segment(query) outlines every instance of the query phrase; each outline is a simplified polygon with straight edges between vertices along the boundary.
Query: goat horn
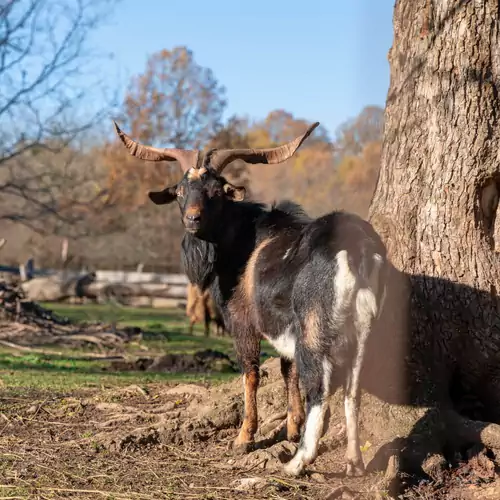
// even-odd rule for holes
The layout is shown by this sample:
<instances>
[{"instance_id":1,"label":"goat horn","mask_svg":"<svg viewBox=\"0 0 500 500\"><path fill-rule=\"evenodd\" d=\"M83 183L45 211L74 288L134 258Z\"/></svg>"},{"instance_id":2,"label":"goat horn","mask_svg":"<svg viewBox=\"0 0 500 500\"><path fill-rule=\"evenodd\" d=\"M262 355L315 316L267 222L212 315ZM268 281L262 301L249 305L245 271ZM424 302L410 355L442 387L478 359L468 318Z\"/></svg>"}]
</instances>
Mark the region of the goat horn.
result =
<instances>
[{"instance_id":1,"label":"goat horn","mask_svg":"<svg viewBox=\"0 0 500 500\"><path fill-rule=\"evenodd\" d=\"M219 173L221 173L225 167L233 161L240 159L251 164L275 164L283 162L290 158L319 124L318 121L309 126L304 134L289 142L283 145L272 148L262 149L245 149L223 150L217 150L213 152L210 163L211 167Z\"/></svg>"},{"instance_id":2,"label":"goat horn","mask_svg":"<svg viewBox=\"0 0 500 500\"><path fill-rule=\"evenodd\" d=\"M120 129L116 122L113 121L117 133L120 139L128 150L131 155L144 160L153 161L178 161L184 173L193 167L197 168L199 152L195 150L191 150L162 148L157 148L150 146L142 145L132 139L124 132Z\"/></svg>"}]
</instances>

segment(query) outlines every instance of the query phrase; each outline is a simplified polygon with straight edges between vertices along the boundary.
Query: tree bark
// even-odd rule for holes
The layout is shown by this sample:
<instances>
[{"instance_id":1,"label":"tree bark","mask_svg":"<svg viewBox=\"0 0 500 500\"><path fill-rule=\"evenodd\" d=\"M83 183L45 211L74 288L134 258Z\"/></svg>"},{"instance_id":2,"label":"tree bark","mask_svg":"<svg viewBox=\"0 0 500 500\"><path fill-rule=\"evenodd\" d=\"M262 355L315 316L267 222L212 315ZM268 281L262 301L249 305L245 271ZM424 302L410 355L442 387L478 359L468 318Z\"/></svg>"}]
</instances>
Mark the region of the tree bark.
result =
<instances>
[{"instance_id":1,"label":"tree bark","mask_svg":"<svg viewBox=\"0 0 500 500\"><path fill-rule=\"evenodd\" d=\"M399 379L400 401L415 408L415 427L422 416L422 408L429 408L431 426L443 445L455 440L455 444L475 441L500 449L500 427L464 418L457 415L500 423L500 331L498 291L499 283L500 219L497 215L500 180L499 162L500 138L498 89L500 74L499 5L497 0L470 1L462 0L397 0L394 12L394 42L389 54L391 77L386 109L381 171L370 209L370 220L387 245L391 262L408 277L408 288L396 288L386 306L384 331L376 341L383 354L388 344L397 344L398 363L391 374Z\"/></svg>"}]
</instances>

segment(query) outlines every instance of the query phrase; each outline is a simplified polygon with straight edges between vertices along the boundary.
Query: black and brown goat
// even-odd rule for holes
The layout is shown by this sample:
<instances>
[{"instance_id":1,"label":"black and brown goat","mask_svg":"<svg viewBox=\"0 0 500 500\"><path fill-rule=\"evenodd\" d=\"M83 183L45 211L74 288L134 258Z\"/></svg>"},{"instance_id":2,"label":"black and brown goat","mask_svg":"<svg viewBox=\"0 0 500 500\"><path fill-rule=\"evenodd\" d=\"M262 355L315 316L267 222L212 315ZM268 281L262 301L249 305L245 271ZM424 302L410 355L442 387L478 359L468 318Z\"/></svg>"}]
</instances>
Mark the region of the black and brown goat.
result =
<instances>
[{"instance_id":1,"label":"black and brown goat","mask_svg":"<svg viewBox=\"0 0 500 500\"><path fill-rule=\"evenodd\" d=\"M159 205L177 201L186 233L182 242L182 257L188 279L204 289L209 288L224 317L224 321L235 338L235 346L244 378L245 417L234 446L246 450L251 449L258 424L256 395L259 382L260 340L265 337L280 353L282 370L288 397L287 438L298 441L304 419L305 425L297 453L285 467L287 473L297 475L316 458L329 394L342 384L345 392L345 413L347 433L346 471L348 475L362 474L364 470L359 444L358 427L358 411L360 399L360 373L368 337L381 310L385 289L386 249L370 224L357 216L342 212L333 212L316 219L309 218L297 204L283 201L267 210L262 204L243 201L246 189L231 184L220 174L227 165L238 158L248 163L277 164L290 158L319 123L315 123L300 137L280 147L257 150L210 150L204 155L198 151L155 148L138 144L116 127L118 135L132 155L150 161L178 161L185 173L179 184L149 194L150 200ZM298 376L306 393L306 416L302 406Z\"/></svg>"}]
</instances>

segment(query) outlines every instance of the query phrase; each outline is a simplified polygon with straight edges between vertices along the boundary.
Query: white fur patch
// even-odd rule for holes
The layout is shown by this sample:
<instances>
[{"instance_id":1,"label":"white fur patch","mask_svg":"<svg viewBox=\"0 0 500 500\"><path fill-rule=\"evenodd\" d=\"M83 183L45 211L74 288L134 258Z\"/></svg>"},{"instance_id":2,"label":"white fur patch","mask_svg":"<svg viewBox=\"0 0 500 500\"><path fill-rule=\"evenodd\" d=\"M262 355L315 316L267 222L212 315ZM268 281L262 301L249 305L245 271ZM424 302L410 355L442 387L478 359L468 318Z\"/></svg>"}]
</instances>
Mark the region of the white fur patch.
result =
<instances>
[{"instance_id":1,"label":"white fur patch","mask_svg":"<svg viewBox=\"0 0 500 500\"><path fill-rule=\"evenodd\" d=\"M359 324L369 326L373 319L377 317L380 311L376 296L379 286L379 279L380 269L383 263L383 258L378 254L374 254L373 258L374 262L374 267L369 277L368 287L359 289L356 296L356 305L357 321ZM385 300L385 285L383 291L382 301Z\"/></svg>"},{"instance_id":2,"label":"white fur patch","mask_svg":"<svg viewBox=\"0 0 500 500\"><path fill-rule=\"evenodd\" d=\"M356 312L358 317L358 321L366 324L367 323L369 324L371 320L377 316L377 305L376 298L373 292L368 288L362 288L357 291L356 297Z\"/></svg>"},{"instance_id":3,"label":"white fur patch","mask_svg":"<svg viewBox=\"0 0 500 500\"><path fill-rule=\"evenodd\" d=\"M199 168L199 169L195 167L191 167L188 172L187 175L188 179L198 179L202 177L207 171L208 170L204 167Z\"/></svg>"},{"instance_id":4,"label":"white fur patch","mask_svg":"<svg viewBox=\"0 0 500 500\"><path fill-rule=\"evenodd\" d=\"M291 461L286 465L284 469L287 474L294 475L298 475L303 469L305 465L312 463L317 455L318 445L323 427L326 404L320 405L316 403L311 409L308 415L305 427L305 430L301 446Z\"/></svg>"},{"instance_id":5,"label":"white fur patch","mask_svg":"<svg viewBox=\"0 0 500 500\"><path fill-rule=\"evenodd\" d=\"M342 327L345 322L350 306L356 282L356 278L349 267L347 250L342 250L336 254L337 268L334 279L335 299L333 307L332 322L331 326L335 329Z\"/></svg>"},{"instance_id":6,"label":"white fur patch","mask_svg":"<svg viewBox=\"0 0 500 500\"><path fill-rule=\"evenodd\" d=\"M332 373L332 363L325 357L323 361L323 371L324 369L323 378L323 384L325 397L328 397L330 394L330 388Z\"/></svg>"},{"instance_id":7,"label":"white fur patch","mask_svg":"<svg viewBox=\"0 0 500 500\"><path fill-rule=\"evenodd\" d=\"M324 412L321 405L314 405L309 413L304 435L304 452L303 456L305 461L308 463L314 459L316 455L317 447L318 442L321 436L321 432L323 427L323 418Z\"/></svg>"},{"instance_id":8,"label":"white fur patch","mask_svg":"<svg viewBox=\"0 0 500 500\"><path fill-rule=\"evenodd\" d=\"M276 350L280 355L291 360L295 359L294 358L296 346L296 341L295 337L291 333L291 328L287 327L284 332L279 337L273 338L266 337L269 342Z\"/></svg>"},{"instance_id":9,"label":"white fur patch","mask_svg":"<svg viewBox=\"0 0 500 500\"><path fill-rule=\"evenodd\" d=\"M325 357L323 360L323 371L324 399L322 404L317 404L311 407L306 420L302 442L293 459L286 465L284 469L286 473L295 476L301 473L305 465L312 463L316 458L318 451L319 442L322 436L325 422L325 415L327 404L327 399L329 395L332 370L332 363Z\"/></svg>"},{"instance_id":10,"label":"white fur patch","mask_svg":"<svg viewBox=\"0 0 500 500\"><path fill-rule=\"evenodd\" d=\"M347 443L346 458L353 460L355 460L358 455L359 440L358 433L357 411L355 405L355 401L352 395L346 395L344 402L345 417L346 421Z\"/></svg>"}]
</instances>

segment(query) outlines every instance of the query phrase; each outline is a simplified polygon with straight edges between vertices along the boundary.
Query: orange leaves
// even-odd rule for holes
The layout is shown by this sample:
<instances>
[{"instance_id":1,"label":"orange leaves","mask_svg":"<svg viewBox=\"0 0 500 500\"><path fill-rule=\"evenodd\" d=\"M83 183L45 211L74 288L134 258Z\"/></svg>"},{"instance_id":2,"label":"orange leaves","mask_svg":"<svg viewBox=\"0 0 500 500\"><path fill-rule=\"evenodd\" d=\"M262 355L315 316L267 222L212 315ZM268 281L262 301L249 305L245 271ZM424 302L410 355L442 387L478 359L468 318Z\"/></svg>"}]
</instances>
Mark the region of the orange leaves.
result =
<instances>
[{"instance_id":1,"label":"orange leaves","mask_svg":"<svg viewBox=\"0 0 500 500\"><path fill-rule=\"evenodd\" d=\"M141 206L149 202L147 195L148 191L178 182L183 175L177 162L149 162L137 159L128 154L121 144L115 143L106 147L102 153L103 162L108 174L107 179L107 188L114 203L122 207L126 211L133 211L136 207Z\"/></svg>"},{"instance_id":2,"label":"orange leaves","mask_svg":"<svg viewBox=\"0 0 500 500\"><path fill-rule=\"evenodd\" d=\"M195 149L204 147L220 128L223 111L225 106L224 91L208 68L203 68L196 63L193 53L185 47L176 47L171 50L164 49L154 54L148 59L144 73L136 76L131 80L124 102L120 124L133 138L143 143L160 147L174 147L186 149ZM177 163L169 162L150 163L132 158L117 141L112 145L107 145L105 149L105 160L108 170L108 182L114 198L127 210L148 202L147 191L177 182L183 176Z\"/></svg>"},{"instance_id":3,"label":"orange leaves","mask_svg":"<svg viewBox=\"0 0 500 500\"><path fill-rule=\"evenodd\" d=\"M375 182L378 172L380 166L381 142L369 142L363 149L359 156L349 155L344 157L338 167L338 175L340 180L348 186L353 187L362 187Z\"/></svg>"}]
</instances>

